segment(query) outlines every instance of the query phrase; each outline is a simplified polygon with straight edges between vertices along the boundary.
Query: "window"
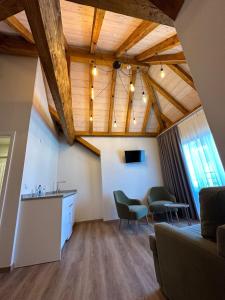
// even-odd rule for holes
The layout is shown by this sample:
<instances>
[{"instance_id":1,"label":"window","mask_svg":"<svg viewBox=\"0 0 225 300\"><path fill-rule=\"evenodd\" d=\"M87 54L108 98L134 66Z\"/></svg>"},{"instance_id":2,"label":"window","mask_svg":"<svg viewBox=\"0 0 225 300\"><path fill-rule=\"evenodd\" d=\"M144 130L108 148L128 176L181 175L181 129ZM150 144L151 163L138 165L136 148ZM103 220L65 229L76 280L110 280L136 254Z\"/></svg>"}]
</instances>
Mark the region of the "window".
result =
<instances>
[{"instance_id":1,"label":"window","mask_svg":"<svg viewBox=\"0 0 225 300\"><path fill-rule=\"evenodd\" d=\"M179 129L181 138L182 147L184 155L192 189L198 212L199 212L199 192L202 188L207 187L220 186L225 185L225 174L215 143L207 122L203 111L200 111L179 125Z\"/></svg>"},{"instance_id":2,"label":"window","mask_svg":"<svg viewBox=\"0 0 225 300\"><path fill-rule=\"evenodd\" d=\"M3 136L5 137L0 137L0 195L1 193L4 177L5 171L8 155L10 143L10 137L7 137Z\"/></svg>"}]
</instances>

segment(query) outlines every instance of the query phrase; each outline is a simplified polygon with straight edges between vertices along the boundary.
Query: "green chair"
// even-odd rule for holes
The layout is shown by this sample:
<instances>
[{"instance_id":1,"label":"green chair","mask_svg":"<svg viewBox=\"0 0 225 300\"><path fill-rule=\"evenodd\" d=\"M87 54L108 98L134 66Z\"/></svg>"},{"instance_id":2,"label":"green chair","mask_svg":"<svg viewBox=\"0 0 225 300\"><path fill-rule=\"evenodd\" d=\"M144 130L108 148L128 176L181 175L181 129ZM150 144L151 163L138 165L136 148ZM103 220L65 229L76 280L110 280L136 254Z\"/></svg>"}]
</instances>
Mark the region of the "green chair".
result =
<instances>
[{"instance_id":1,"label":"green chair","mask_svg":"<svg viewBox=\"0 0 225 300\"><path fill-rule=\"evenodd\" d=\"M131 199L126 196L122 191L118 190L113 192L116 206L118 215L120 220L119 227L120 229L121 224L121 220L125 219L128 220L128 224L130 220L137 220L137 221L143 218L145 218L148 225L148 221L147 217L148 213L148 208L144 205L142 205L140 201L136 199Z\"/></svg>"},{"instance_id":2,"label":"green chair","mask_svg":"<svg viewBox=\"0 0 225 300\"><path fill-rule=\"evenodd\" d=\"M150 212L151 212L153 220L154 220L154 215L157 214L166 214L167 219L169 222L168 217L168 212L172 213L173 211L175 214L178 222L179 220L177 213L177 208L171 208L169 209L163 205L176 202L176 199L174 195L170 194L168 190L164 187L152 187L148 193L147 198L148 203Z\"/></svg>"}]
</instances>

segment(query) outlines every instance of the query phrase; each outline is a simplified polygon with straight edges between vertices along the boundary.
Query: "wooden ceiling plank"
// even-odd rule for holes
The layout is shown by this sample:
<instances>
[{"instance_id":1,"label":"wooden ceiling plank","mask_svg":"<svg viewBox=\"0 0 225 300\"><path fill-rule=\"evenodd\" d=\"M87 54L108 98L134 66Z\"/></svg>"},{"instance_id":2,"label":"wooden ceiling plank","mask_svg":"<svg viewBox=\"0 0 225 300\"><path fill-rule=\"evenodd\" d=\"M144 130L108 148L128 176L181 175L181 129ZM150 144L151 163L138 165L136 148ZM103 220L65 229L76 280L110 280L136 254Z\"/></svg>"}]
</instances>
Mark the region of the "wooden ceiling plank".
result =
<instances>
[{"instance_id":1,"label":"wooden ceiling plank","mask_svg":"<svg viewBox=\"0 0 225 300\"><path fill-rule=\"evenodd\" d=\"M154 55L159 53L170 49L175 47L176 46L180 44L180 42L176 33L175 35L167 39L152 47L148 49L136 56L136 60L141 61L148 59Z\"/></svg>"},{"instance_id":2,"label":"wooden ceiling plank","mask_svg":"<svg viewBox=\"0 0 225 300\"><path fill-rule=\"evenodd\" d=\"M126 119L125 132L129 132L130 122L133 105L133 102L134 92L132 92L129 86L128 98L127 111L126 115ZM134 86L135 86L137 71L136 67L135 69L134 67L132 70L131 78L130 82L132 82Z\"/></svg>"},{"instance_id":3,"label":"wooden ceiling plank","mask_svg":"<svg viewBox=\"0 0 225 300\"><path fill-rule=\"evenodd\" d=\"M93 71L92 73L93 68L93 64L90 64L89 67L89 131L90 133L93 132L93 103L94 99L93 94L94 90L94 86L93 83L94 85Z\"/></svg>"},{"instance_id":4,"label":"wooden ceiling plank","mask_svg":"<svg viewBox=\"0 0 225 300\"><path fill-rule=\"evenodd\" d=\"M176 20L176 18L184 2L184 0L151 0L151 1L154 5L168 16L174 20Z\"/></svg>"},{"instance_id":5,"label":"wooden ceiling plank","mask_svg":"<svg viewBox=\"0 0 225 300\"><path fill-rule=\"evenodd\" d=\"M117 74L117 70L113 69L112 74L111 87L110 102L109 111L108 128L108 132L112 132L112 123L113 119L114 105L114 99L116 83Z\"/></svg>"},{"instance_id":6,"label":"wooden ceiling plank","mask_svg":"<svg viewBox=\"0 0 225 300\"><path fill-rule=\"evenodd\" d=\"M110 132L112 133L106 132L99 132L94 131L91 133L88 131L76 131L75 134L75 136L87 136L104 137L155 137L159 134L156 132L144 132L146 133L138 132Z\"/></svg>"},{"instance_id":7,"label":"wooden ceiling plank","mask_svg":"<svg viewBox=\"0 0 225 300\"><path fill-rule=\"evenodd\" d=\"M87 149L89 150L96 155L99 156L101 155L101 153L99 149L90 143L86 141L86 140L81 137L76 137L75 140L77 142L83 146Z\"/></svg>"},{"instance_id":8,"label":"wooden ceiling plank","mask_svg":"<svg viewBox=\"0 0 225 300\"><path fill-rule=\"evenodd\" d=\"M185 115L189 113L189 111L179 102L163 88L152 78L147 73L148 79L149 81L154 88L165 98L175 107L183 114Z\"/></svg>"},{"instance_id":9,"label":"wooden ceiling plank","mask_svg":"<svg viewBox=\"0 0 225 300\"><path fill-rule=\"evenodd\" d=\"M198 111L202 106L201 104L197 106L185 116L180 117L179 119L174 122L172 122L172 123L169 127L164 130L165 131L160 132L160 134L166 131L170 128L178 124L183 120L187 118L189 116L193 114L193 113Z\"/></svg>"},{"instance_id":10,"label":"wooden ceiling plank","mask_svg":"<svg viewBox=\"0 0 225 300\"><path fill-rule=\"evenodd\" d=\"M151 65L164 64L170 65L171 64L182 64L186 63L186 59L183 52L179 52L179 53L172 54L158 55L153 56L148 59L144 61L143 62L151 64Z\"/></svg>"},{"instance_id":11,"label":"wooden ceiling plank","mask_svg":"<svg viewBox=\"0 0 225 300\"><path fill-rule=\"evenodd\" d=\"M103 22L105 15L105 10L100 9L96 8L95 9L93 22L92 31L91 40L90 53L93 54L94 54L96 50L97 44L100 34Z\"/></svg>"},{"instance_id":12,"label":"wooden ceiling plank","mask_svg":"<svg viewBox=\"0 0 225 300\"><path fill-rule=\"evenodd\" d=\"M160 24L152 22L147 21L143 21L130 35L121 45L117 50L116 53L116 57L120 57L136 44L151 32Z\"/></svg>"},{"instance_id":13,"label":"wooden ceiling plank","mask_svg":"<svg viewBox=\"0 0 225 300\"><path fill-rule=\"evenodd\" d=\"M25 9L24 8L23 1L19 0L0 0L0 21L2 21L10 17L11 16L16 14L20 12Z\"/></svg>"},{"instance_id":14,"label":"wooden ceiling plank","mask_svg":"<svg viewBox=\"0 0 225 300\"><path fill-rule=\"evenodd\" d=\"M149 79L149 77L147 73L146 72L142 72L142 76L145 83L146 89L147 87L148 97L153 104L153 106L154 112L158 122L160 130L159 129L160 133L164 128L164 125L161 117L161 113L160 108L158 104L157 100L155 96L153 88Z\"/></svg>"},{"instance_id":15,"label":"wooden ceiling plank","mask_svg":"<svg viewBox=\"0 0 225 300\"><path fill-rule=\"evenodd\" d=\"M152 3L148 0L122 0L124 1L118 0L112 0L108 1L102 0L68 0L68 1L98 8L108 11L112 11L112 12L133 17L158 23L170 26L174 26L173 20Z\"/></svg>"},{"instance_id":16,"label":"wooden ceiling plank","mask_svg":"<svg viewBox=\"0 0 225 300\"><path fill-rule=\"evenodd\" d=\"M25 0L23 1L26 13L28 19L38 52L48 83L57 111L59 115L63 131L69 144L74 143L74 128L72 108L72 98L69 78L66 58L65 54L64 35L63 35L60 5L58 0L39 0L33 1Z\"/></svg>"},{"instance_id":17,"label":"wooden ceiling plank","mask_svg":"<svg viewBox=\"0 0 225 300\"><path fill-rule=\"evenodd\" d=\"M189 85L194 89L196 89L192 78L191 75L190 75L183 69L178 65L176 64L174 65L168 65L169 68L174 72Z\"/></svg>"}]
</instances>

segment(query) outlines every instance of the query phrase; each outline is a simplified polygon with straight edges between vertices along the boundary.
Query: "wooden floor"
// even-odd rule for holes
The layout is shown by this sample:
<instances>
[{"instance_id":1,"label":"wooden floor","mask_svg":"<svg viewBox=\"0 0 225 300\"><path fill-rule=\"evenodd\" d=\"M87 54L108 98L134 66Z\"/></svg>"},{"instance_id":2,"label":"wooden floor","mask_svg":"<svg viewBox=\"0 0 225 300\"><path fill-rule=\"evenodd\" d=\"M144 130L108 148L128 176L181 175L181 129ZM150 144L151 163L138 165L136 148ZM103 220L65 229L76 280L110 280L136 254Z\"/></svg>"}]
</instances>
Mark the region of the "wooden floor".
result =
<instances>
[{"instance_id":1,"label":"wooden floor","mask_svg":"<svg viewBox=\"0 0 225 300\"><path fill-rule=\"evenodd\" d=\"M61 262L51 263L16 269L12 272L7 274L0 274L0 300L7 300L97 300L165 300L161 294L155 276L152 254L149 248L148 234L152 232L152 225L140 225L139 227L133 224L128 227L125 223L120 231L118 229L118 223L106 223L100 222L81 223L75 226L74 232L69 242L65 245Z\"/></svg>"}]
</instances>

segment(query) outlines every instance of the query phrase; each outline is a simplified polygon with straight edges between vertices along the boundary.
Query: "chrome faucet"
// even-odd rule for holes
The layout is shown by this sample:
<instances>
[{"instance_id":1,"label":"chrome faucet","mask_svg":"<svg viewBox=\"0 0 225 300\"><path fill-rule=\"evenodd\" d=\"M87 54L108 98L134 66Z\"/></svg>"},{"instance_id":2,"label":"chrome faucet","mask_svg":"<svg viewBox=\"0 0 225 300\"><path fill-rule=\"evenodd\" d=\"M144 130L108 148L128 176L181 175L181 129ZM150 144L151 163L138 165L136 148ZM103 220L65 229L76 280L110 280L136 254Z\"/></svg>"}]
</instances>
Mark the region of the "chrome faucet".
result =
<instances>
[{"instance_id":1,"label":"chrome faucet","mask_svg":"<svg viewBox=\"0 0 225 300\"><path fill-rule=\"evenodd\" d=\"M65 183L67 182L65 181L57 181L57 184L56 193L59 193L60 191L60 187L59 189L60 184Z\"/></svg>"}]
</instances>

